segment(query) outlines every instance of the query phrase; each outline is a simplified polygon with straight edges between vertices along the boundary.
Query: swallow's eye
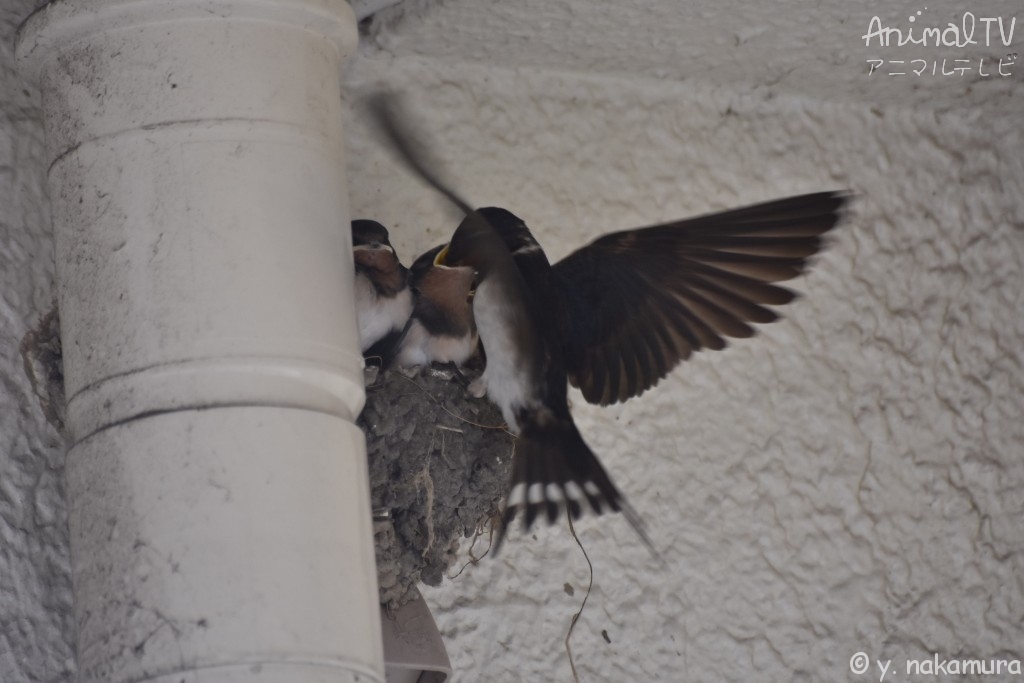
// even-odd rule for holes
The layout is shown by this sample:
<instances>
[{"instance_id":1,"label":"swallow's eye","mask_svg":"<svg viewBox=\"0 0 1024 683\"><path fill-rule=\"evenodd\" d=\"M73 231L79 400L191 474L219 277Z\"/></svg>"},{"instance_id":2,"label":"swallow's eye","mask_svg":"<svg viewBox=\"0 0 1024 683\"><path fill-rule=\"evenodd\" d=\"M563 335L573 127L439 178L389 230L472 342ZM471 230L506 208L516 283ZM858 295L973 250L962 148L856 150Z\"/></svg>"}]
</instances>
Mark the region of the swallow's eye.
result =
<instances>
[{"instance_id":1,"label":"swallow's eye","mask_svg":"<svg viewBox=\"0 0 1024 683\"><path fill-rule=\"evenodd\" d=\"M382 243L378 241L374 241L369 244L370 248L375 249L379 249L382 247Z\"/></svg>"}]
</instances>

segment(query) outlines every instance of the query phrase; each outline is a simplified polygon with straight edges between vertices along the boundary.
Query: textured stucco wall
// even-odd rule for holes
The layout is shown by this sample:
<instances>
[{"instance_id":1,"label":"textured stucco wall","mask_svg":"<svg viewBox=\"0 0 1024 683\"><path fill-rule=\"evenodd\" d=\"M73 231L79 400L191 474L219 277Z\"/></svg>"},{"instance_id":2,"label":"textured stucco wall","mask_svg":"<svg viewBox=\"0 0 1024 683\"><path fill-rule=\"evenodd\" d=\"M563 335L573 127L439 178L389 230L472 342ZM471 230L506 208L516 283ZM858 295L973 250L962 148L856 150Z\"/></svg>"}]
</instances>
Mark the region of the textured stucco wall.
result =
<instances>
[{"instance_id":1,"label":"textured stucco wall","mask_svg":"<svg viewBox=\"0 0 1024 683\"><path fill-rule=\"evenodd\" d=\"M74 668L66 506L63 485L64 445L56 431L47 422L25 374L19 350L21 338L53 304L54 263L45 180L43 135L37 91L19 77L14 68L13 43L15 29L37 2L8 0L0 5L0 681L8 683L68 681Z\"/></svg>"},{"instance_id":2,"label":"textured stucco wall","mask_svg":"<svg viewBox=\"0 0 1024 683\"><path fill-rule=\"evenodd\" d=\"M1024 232L1023 59L1012 82L933 81L923 96L911 81L858 81L857 42L867 10L844 14L839 2L819 3L816 16L789 2L749 20L698 2L683 20L667 10L591 10L607 3L450 0L440 7L404 10L369 38L345 77L350 90L380 81L408 91L454 182L474 203L503 205L524 217L554 258L599 233L803 191L849 186L861 194L850 219L810 275L794 283L806 296L786 311L787 319L721 353L702 353L649 394L618 408L596 409L574 400L579 427L648 523L666 563L659 568L619 518L581 521L576 527L594 563L595 586L572 641L582 680L794 681L855 680L847 663L858 650L903 669L906 659L931 656L1024 659ZM51 305L53 269L37 93L15 76L11 54L13 29L35 3L8 1L0 13L0 682L69 681L73 671L62 448L34 400L17 351L19 339ZM571 680L562 640L586 586L587 565L563 526L511 539L502 552L427 594L461 681ZM355 115L349 115L349 181L354 212L388 223L404 258L446 238L456 221L439 200L384 155ZM1012 15L1013 4L995 3L980 15ZM800 53L794 33L819 39ZM1014 50L1023 53L1024 25L1018 24ZM954 3L929 3L938 14Z\"/></svg>"}]
</instances>

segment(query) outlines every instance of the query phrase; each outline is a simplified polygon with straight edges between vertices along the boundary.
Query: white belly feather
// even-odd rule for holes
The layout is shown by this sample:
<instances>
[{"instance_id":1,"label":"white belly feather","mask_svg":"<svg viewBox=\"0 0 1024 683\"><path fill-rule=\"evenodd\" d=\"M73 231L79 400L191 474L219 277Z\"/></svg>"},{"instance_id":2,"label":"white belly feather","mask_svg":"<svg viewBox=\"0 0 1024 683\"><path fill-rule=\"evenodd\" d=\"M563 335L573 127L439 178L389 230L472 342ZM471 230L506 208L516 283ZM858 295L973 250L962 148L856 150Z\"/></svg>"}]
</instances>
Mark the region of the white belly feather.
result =
<instances>
[{"instance_id":1,"label":"white belly feather","mask_svg":"<svg viewBox=\"0 0 1024 683\"><path fill-rule=\"evenodd\" d=\"M411 314L413 307L412 292L407 288L392 298L381 297L367 277L361 273L357 273L355 280L355 298L361 349L363 352L390 332L402 329Z\"/></svg>"},{"instance_id":2,"label":"white belly feather","mask_svg":"<svg viewBox=\"0 0 1024 683\"><path fill-rule=\"evenodd\" d=\"M398 364L402 367L409 367L425 365L431 362L447 363L453 362L460 366L472 355L476 345L476 339L472 335L456 336L432 336L419 321L414 319L410 324L402 343L398 358Z\"/></svg>"},{"instance_id":3,"label":"white belly feather","mask_svg":"<svg viewBox=\"0 0 1024 683\"><path fill-rule=\"evenodd\" d=\"M511 432L518 434L519 428L515 416L522 407L537 407L539 403L524 350L515 345L516 329L515 310L507 303L507 298L500 290L500 285L486 278L478 287L474 298L473 309L480 338L485 348L487 359L482 379L486 386L487 395L502 411L503 416Z\"/></svg>"}]
</instances>

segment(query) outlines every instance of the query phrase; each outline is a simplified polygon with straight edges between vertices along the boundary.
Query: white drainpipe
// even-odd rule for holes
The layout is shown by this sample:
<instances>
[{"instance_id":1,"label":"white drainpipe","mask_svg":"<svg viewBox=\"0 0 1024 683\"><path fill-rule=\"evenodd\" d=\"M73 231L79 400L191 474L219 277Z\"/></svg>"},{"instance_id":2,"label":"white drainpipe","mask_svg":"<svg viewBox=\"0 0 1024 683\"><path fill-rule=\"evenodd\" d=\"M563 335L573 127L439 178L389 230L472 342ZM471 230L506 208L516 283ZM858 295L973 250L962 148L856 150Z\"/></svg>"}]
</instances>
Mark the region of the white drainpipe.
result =
<instances>
[{"instance_id":1,"label":"white drainpipe","mask_svg":"<svg viewBox=\"0 0 1024 683\"><path fill-rule=\"evenodd\" d=\"M18 57L41 85L46 126L71 448L67 471L80 681L340 683L383 680L381 635L363 435L352 423L365 400L352 297L352 270L340 115L339 64L357 44L355 18L343 0L79 0L54 3L30 18L19 34Z\"/></svg>"}]
</instances>

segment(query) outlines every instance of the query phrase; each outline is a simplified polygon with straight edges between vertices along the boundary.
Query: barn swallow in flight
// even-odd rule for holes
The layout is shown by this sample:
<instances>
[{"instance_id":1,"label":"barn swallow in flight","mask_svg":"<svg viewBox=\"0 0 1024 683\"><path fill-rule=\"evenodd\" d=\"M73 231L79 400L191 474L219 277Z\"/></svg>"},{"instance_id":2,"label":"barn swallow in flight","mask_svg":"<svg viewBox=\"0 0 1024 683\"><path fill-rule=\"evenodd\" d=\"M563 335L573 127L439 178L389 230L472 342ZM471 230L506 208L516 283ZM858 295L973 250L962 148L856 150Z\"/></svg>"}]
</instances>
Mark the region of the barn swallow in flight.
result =
<instances>
[{"instance_id":1,"label":"barn swallow in flight","mask_svg":"<svg viewBox=\"0 0 1024 683\"><path fill-rule=\"evenodd\" d=\"M479 210L509 249L534 298L547 301L548 325L553 326L571 385L580 388L586 401L606 406L642 394L698 349L724 349L727 337L748 338L757 332L749 323L770 323L780 318L770 307L790 303L797 294L773 283L793 278L804 272L810 258L822 248L822 236L836 226L847 196L839 191L801 195L671 223L607 234L552 265L523 221L503 208L487 208Z\"/></svg>"},{"instance_id":2,"label":"barn swallow in flight","mask_svg":"<svg viewBox=\"0 0 1024 683\"><path fill-rule=\"evenodd\" d=\"M487 363L482 379L488 396L500 407L511 431L518 434L510 491L497 541L520 509L527 529L542 510L552 522L563 505L574 518L581 513L584 498L598 515L606 508L621 512L650 546L639 518L627 504L577 430L568 408L567 383L573 382L590 402L605 405L640 395L698 349L724 349L726 337L749 337L755 333L750 323L766 323L778 318L768 306L789 303L796 295L774 283L798 276L821 247L822 236L837 224L846 196L839 192L808 194L686 220L605 235L552 266L521 218L499 207L475 210L448 187L412 147L391 99L380 95L371 102L377 121L393 146L417 174L467 214L435 261L439 265L472 267L478 274L473 309Z\"/></svg>"},{"instance_id":3,"label":"barn swallow in flight","mask_svg":"<svg viewBox=\"0 0 1024 683\"><path fill-rule=\"evenodd\" d=\"M487 359L481 380L488 397L500 408L509 430L517 436L511 485L494 548L500 547L505 531L520 509L525 509L524 528L528 529L542 509L553 523L563 505L575 519L581 514L584 498L598 515L606 508L621 512L650 547L641 519L629 506L578 431L568 406L566 365L555 327L550 326L552 312L546 309L544 300L537 298L498 232L493 228L484 211L472 211L459 225L447 246L438 253L434 264L444 267L472 267L478 282L473 300L473 312Z\"/></svg>"},{"instance_id":4,"label":"barn swallow in flight","mask_svg":"<svg viewBox=\"0 0 1024 683\"><path fill-rule=\"evenodd\" d=\"M478 335L470 301L475 275L471 267L448 267L434 264L435 257L445 245L440 245L420 256L410 268L410 284L415 300L414 308L400 340L396 360L400 367L427 365L433 362L451 363L461 367L477 349Z\"/></svg>"},{"instance_id":5,"label":"barn swallow in flight","mask_svg":"<svg viewBox=\"0 0 1024 683\"><path fill-rule=\"evenodd\" d=\"M370 220L353 220L351 226L355 267L355 300L361 350L364 353L387 335L401 333L413 310L413 296L409 286L409 271L401 264L394 249L390 243L387 229L378 222Z\"/></svg>"}]
</instances>

